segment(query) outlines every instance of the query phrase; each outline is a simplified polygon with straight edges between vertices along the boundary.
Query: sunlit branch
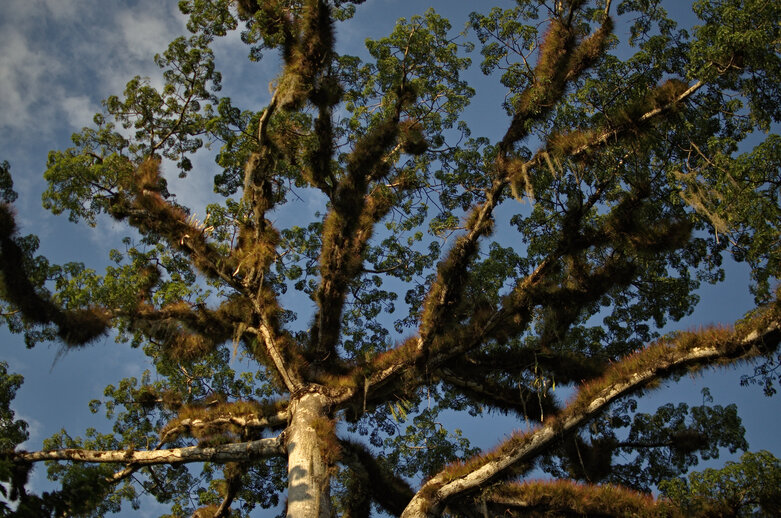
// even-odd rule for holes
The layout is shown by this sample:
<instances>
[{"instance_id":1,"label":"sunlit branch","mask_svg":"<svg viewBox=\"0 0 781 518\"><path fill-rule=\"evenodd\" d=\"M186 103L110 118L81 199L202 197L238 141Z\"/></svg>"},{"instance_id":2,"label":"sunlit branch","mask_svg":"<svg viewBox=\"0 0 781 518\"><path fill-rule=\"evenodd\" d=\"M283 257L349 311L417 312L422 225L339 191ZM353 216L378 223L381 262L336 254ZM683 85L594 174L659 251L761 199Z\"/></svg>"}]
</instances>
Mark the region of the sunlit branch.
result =
<instances>
[{"instance_id":1,"label":"sunlit branch","mask_svg":"<svg viewBox=\"0 0 781 518\"><path fill-rule=\"evenodd\" d=\"M389 195L381 196L377 193L368 193L372 182L385 177L391 168L387 152L396 145L400 130L399 118L403 107L414 99L412 92L400 88L392 115L372 128L356 142L354 148L347 158L345 172L335 189L331 209L324 219L320 265L321 282L315 296L318 306L310 344L310 355L313 362L319 363L337 360L336 346L339 336L342 314L349 283L363 272L363 254L376 224L393 206L393 197Z\"/></svg>"},{"instance_id":2,"label":"sunlit branch","mask_svg":"<svg viewBox=\"0 0 781 518\"><path fill-rule=\"evenodd\" d=\"M602 52L608 35L612 29L612 21L606 15L603 24L592 36L576 44L574 30L569 23L554 20L540 50L540 58L535 70L535 81L518 97L513 118L507 131L499 144L495 179L491 187L486 190L485 201L472 209L467 219L468 233L457 240L445 259L439 264L437 277L425 299L421 320L419 348L425 357L429 354L428 350L434 337L449 324L446 317L450 308L458 304L468 272L468 267L478 249L478 240L493 230L493 210L501 200L504 191L516 172L512 165L512 145L528 136L532 122L544 120L564 95L567 85L576 79Z\"/></svg>"},{"instance_id":3,"label":"sunlit branch","mask_svg":"<svg viewBox=\"0 0 781 518\"><path fill-rule=\"evenodd\" d=\"M139 466L131 466L117 472L110 476L106 478L106 481L110 483L117 483L132 475L134 473L141 467Z\"/></svg>"},{"instance_id":4,"label":"sunlit branch","mask_svg":"<svg viewBox=\"0 0 781 518\"><path fill-rule=\"evenodd\" d=\"M242 286L233 278L227 257L217 250L213 244L208 241L206 229L192 220L183 210L167 201L159 192L161 180L159 159L148 158L136 168L133 183L129 193L122 193L112 199L109 211L114 218L120 220L127 218L129 224L136 228L143 234L156 234L164 238L173 249L183 252L192 259L192 264L206 276L220 279L233 288L240 290Z\"/></svg>"},{"instance_id":5,"label":"sunlit branch","mask_svg":"<svg viewBox=\"0 0 781 518\"><path fill-rule=\"evenodd\" d=\"M770 306L757 316L749 323L741 324L741 331L711 330L681 334L654 344L612 366L602 378L593 381L581 388L573 401L558 415L533 431L515 434L490 453L447 468L429 480L417 494L402 516L408 517L437 516L448 500L488 484L500 476L528 469L532 460L563 436L576 430L595 415L608 407L610 403L659 379L673 374L684 368L695 369L712 364L733 362L749 358L775 350L781 340L781 315L778 307Z\"/></svg>"},{"instance_id":6,"label":"sunlit branch","mask_svg":"<svg viewBox=\"0 0 781 518\"><path fill-rule=\"evenodd\" d=\"M570 158L576 158L596 150L612 141L618 140L633 129L633 125L622 125L622 126L593 134L588 136L585 143L566 151L566 156ZM701 81L698 81L668 102L645 112L632 123L636 124L649 123L654 121L663 115L670 112L690 97L706 84ZM521 166L525 170L529 170L542 164L549 152L548 145L536 152L532 158Z\"/></svg>"},{"instance_id":7,"label":"sunlit branch","mask_svg":"<svg viewBox=\"0 0 781 518\"><path fill-rule=\"evenodd\" d=\"M176 426L166 429L163 433L156 449L186 433L193 436L198 436L200 430L207 430L222 429L230 427L250 431L256 431L279 428L287 424L289 414L287 410L283 410L271 415L264 416L255 414L228 416L220 415L210 418L188 418L176 420Z\"/></svg>"},{"instance_id":8,"label":"sunlit branch","mask_svg":"<svg viewBox=\"0 0 781 518\"><path fill-rule=\"evenodd\" d=\"M246 331L253 332L264 345L265 351L271 359L284 384L291 393L295 392L301 385L302 381L295 370L291 369L289 364L283 356L280 341L273 328L265 318L258 329L248 327Z\"/></svg>"},{"instance_id":9,"label":"sunlit branch","mask_svg":"<svg viewBox=\"0 0 781 518\"><path fill-rule=\"evenodd\" d=\"M8 458L15 462L63 461L93 463L116 463L131 466L172 465L196 462L214 462L218 463L246 461L284 455L285 450L280 436L246 442L226 444L212 447L201 447L195 446L169 449L142 451L130 449L126 450L104 450L66 449L31 452L20 451L9 454Z\"/></svg>"},{"instance_id":10,"label":"sunlit branch","mask_svg":"<svg viewBox=\"0 0 781 518\"><path fill-rule=\"evenodd\" d=\"M432 373L452 359L479 347L495 337L501 326L505 334L510 327L513 335L520 333L529 323L534 299L530 294L550 273L554 260L549 256L541 262L536 269L518 283L514 291L503 299L503 306L493 313L474 316L468 323L462 324L455 322L437 336L429 335L428 340L439 345L429 347L422 336L410 338L378 357L373 363L360 369L370 368L370 375L363 374L364 384L346 393L338 399L337 404L354 406L358 397L371 403L398 389L411 390L425 383L428 378L428 373Z\"/></svg>"}]
</instances>

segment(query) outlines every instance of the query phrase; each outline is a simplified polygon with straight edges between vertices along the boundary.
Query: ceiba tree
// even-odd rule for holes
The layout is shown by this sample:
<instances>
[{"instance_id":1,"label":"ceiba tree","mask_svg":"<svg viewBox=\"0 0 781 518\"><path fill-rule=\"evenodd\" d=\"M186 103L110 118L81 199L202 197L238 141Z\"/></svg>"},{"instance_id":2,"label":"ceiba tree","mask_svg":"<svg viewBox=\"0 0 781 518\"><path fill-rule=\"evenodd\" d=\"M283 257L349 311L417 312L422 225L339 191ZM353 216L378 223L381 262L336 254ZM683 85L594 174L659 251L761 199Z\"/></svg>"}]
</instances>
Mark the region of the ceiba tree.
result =
<instances>
[{"instance_id":1,"label":"ceiba tree","mask_svg":"<svg viewBox=\"0 0 781 518\"><path fill-rule=\"evenodd\" d=\"M15 199L5 163L0 223L3 317L32 344L48 339L78 348L108 334L145 350L157 371L109 386L100 402L115 425L111 433L57 434L38 451L14 451L25 430L6 410L0 472L18 514L102 514L146 493L171 504L173 515L232 516L285 501L288 517L368 516L373 507L404 517L562 514L675 515L683 508L646 492L723 448L746 448L735 407L666 405L653 415L636 413L631 395L683 371L757 357L773 362L780 335L781 309L772 285L778 273L781 139L769 132L781 117L781 3L756 0L698 1L693 7L701 23L688 34L654 1L518 0L513 7L471 14L468 33L456 36L436 12L399 21L389 37L367 41L368 59L337 52L338 26L348 23L360 0L181 0L191 36L177 38L156 61L163 71L162 89L135 77L121 97L109 97L93 126L73 136L74 147L49 154L44 207L90 225L105 214L135 229L102 275L77 263L57 267L35 254L37 239L19 235L10 203ZM729 255L750 265L757 309L736 325L660 336L658 328L691 312L699 283L723 281L722 258ZM282 56L267 105L241 110L219 94L221 80L210 45L240 26L252 62L273 51ZM447 408L474 414L499 409L530 425L483 453L437 421ZM482 122L460 118L475 92L464 79L470 47L480 48L482 72L505 87L506 121L491 121L490 135L471 135ZM202 219L175 200L162 173L211 174L222 202L207 206ZM24 487L29 468L49 460L49 474L63 489L33 496ZM193 155L206 151L205 141L219 147L212 173L193 166ZM536 465L560 481L521 481ZM20 381L4 371L4 407ZM774 390L771 363L757 372L767 391ZM565 405L556 398L556 385L575 394ZM614 30L615 17L628 25L626 42ZM304 216L302 198L319 209ZM231 368L231 356L243 358L241 371Z\"/></svg>"}]
</instances>

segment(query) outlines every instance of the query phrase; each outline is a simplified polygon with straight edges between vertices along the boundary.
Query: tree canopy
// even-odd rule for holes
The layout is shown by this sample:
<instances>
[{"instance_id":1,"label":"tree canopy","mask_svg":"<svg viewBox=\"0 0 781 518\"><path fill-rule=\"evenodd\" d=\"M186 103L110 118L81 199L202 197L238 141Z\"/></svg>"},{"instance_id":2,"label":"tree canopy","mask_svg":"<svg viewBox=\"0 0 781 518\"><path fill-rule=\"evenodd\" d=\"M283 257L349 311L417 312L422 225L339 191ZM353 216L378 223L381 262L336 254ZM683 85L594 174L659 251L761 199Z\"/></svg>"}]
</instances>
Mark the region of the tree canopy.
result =
<instances>
[{"instance_id":1,"label":"tree canopy","mask_svg":"<svg viewBox=\"0 0 781 518\"><path fill-rule=\"evenodd\" d=\"M22 235L12 205L16 198L8 162L0 167L0 313L11 331L23 334L28 346L54 341L66 352L109 336L148 355L155 369L111 385L89 407L113 423L110 432L88 429L81 438L62 430L33 452L20 449L28 428L9 408L22 379L0 362L0 481L5 481L3 513L25 516L102 516L149 495L171 507L170 516L239 517L283 503L288 517L369 516L373 510L404 517L511 515L688 516L775 510L775 482L740 501L754 478L778 479L778 461L766 452L746 455L741 463L681 479L699 460L748 447L735 406L666 404L652 414L637 411L636 397L662 380L710 366L757 360L756 377L768 394L775 391L781 312L776 285L781 257L781 138L773 132L781 118L781 4L760 0L699 0L693 6L698 25L681 29L657 0L524 0L472 13L462 34L434 10L398 22L389 36L366 40L366 52L350 54L337 44L362 0L180 0L190 35L176 38L155 60L162 72L162 84L135 76L121 95L108 97L92 126L72 136L73 147L49 153L43 207L89 226L106 217L128 226L103 273L76 262L58 265L37 254L38 237ZM693 312L700 283L723 283L725 257L749 265L756 308L738 322L664 334L659 330ZM276 75L252 79L263 104L243 108L221 93L222 79L213 46L237 30L248 47L249 62L277 62ZM485 452L440 422L446 410L473 416L499 410L529 425ZM476 91L470 81L473 58L487 79L503 86L505 120L471 120L463 115ZM187 207L169 187L176 177L212 177L217 201L204 207ZM29 470L43 460L60 489L35 495L25 487ZM556 480L539 480L535 467Z\"/></svg>"}]
</instances>

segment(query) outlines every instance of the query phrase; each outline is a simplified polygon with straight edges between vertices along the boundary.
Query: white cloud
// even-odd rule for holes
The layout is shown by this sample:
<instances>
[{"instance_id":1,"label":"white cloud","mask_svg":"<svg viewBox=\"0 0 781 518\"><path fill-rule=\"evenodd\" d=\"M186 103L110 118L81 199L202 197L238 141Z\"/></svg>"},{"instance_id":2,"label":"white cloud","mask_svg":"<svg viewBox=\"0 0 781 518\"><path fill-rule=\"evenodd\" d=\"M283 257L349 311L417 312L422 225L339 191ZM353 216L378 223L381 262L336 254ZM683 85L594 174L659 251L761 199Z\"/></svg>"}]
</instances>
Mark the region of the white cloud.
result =
<instances>
[{"instance_id":1,"label":"white cloud","mask_svg":"<svg viewBox=\"0 0 781 518\"><path fill-rule=\"evenodd\" d=\"M123 10L116 15L115 23L124 43L123 48L132 58L148 60L156 54L165 50L173 35L173 24L170 18L160 16L160 13L134 10Z\"/></svg>"},{"instance_id":2,"label":"white cloud","mask_svg":"<svg viewBox=\"0 0 781 518\"><path fill-rule=\"evenodd\" d=\"M88 1L82 0L41 0L46 9L52 16L60 20L77 17L90 7ZM36 3L42 3L40 2L33 2Z\"/></svg>"},{"instance_id":3,"label":"white cloud","mask_svg":"<svg viewBox=\"0 0 781 518\"><path fill-rule=\"evenodd\" d=\"M88 96L83 95L67 97L59 104L68 117L68 121L73 128L77 130L87 126L91 125L94 115L99 109Z\"/></svg>"},{"instance_id":4,"label":"white cloud","mask_svg":"<svg viewBox=\"0 0 781 518\"><path fill-rule=\"evenodd\" d=\"M171 193L175 194L177 202L191 209L198 219L202 221L206 213L205 207L211 203L219 202L222 198L214 193L213 179L215 171L219 166L214 161L214 154L201 152L192 157L193 163L193 168L184 179L178 177L179 171L176 167L174 162L167 160L162 164L162 172L168 183L168 188Z\"/></svg>"},{"instance_id":5,"label":"white cloud","mask_svg":"<svg viewBox=\"0 0 781 518\"><path fill-rule=\"evenodd\" d=\"M105 215L96 218L96 226L88 230L88 239L97 246L93 251L95 256L105 258L110 248L109 244L114 245L127 235L136 233L128 225L119 222Z\"/></svg>"},{"instance_id":6,"label":"white cloud","mask_svg":"<svg viewBox=\"0 0 781 518\"><path fill-rule=\"evenodd\" d=\"M60 63L48 55L33 49L24 34L5 27L0 36L0 47L4 49L0 56L0 91L4 93L0 98L0 127L20 128L31 124L45 122L35 112L40 110L42 106L49 104L52 94L58 90L58 85L51 81L61 68Z\"/></svg>"}]
</instances>

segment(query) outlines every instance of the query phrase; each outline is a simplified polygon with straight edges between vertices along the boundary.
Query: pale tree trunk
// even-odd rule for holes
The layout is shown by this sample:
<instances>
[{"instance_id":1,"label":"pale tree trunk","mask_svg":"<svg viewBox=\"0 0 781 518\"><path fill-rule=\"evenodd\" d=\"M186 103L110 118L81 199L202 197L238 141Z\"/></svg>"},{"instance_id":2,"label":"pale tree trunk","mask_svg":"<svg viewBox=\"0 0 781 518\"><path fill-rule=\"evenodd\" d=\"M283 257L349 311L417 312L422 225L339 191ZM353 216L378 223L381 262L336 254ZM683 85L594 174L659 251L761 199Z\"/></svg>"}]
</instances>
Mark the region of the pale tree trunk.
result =
<instances>
[{"instance_id":1,"label":"pale tree trunk","mask_svg":"<svg viewBox=\"0 0 781 518\"><path fill-rule=\"evenodd\" d=\"M322 433L323 429L316 423L327 423L326 408L327 397L315 392L309 392L291 404L290 411L292 417L287 432L288 474L288 489L287 518L330 518L330 500L329 467L324 457L318 432Z\"/></svg>"}]
</instances>

